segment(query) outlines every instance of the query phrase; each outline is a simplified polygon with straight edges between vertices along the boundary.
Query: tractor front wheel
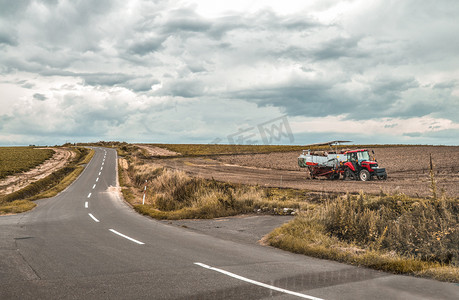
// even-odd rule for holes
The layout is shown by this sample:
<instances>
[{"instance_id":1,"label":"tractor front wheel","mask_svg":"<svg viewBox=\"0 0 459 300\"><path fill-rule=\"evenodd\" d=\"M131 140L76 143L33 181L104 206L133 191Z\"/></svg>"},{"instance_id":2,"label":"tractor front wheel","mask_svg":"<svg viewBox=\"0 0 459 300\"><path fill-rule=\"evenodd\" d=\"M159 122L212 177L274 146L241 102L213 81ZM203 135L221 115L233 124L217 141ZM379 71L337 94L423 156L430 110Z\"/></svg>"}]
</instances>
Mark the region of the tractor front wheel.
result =
<instances>
[{"instance_id":1,"label":"tractor front wheel","mask_svg":"<svg viewBox=\"0 0 459 300\"><path fill-rule=\"evenodd\" d=\"M362 170L361 171L359 175L360 180L363 181L369 181L371 177L369 171L364 169Z\"/></svg>"}]
</instances>

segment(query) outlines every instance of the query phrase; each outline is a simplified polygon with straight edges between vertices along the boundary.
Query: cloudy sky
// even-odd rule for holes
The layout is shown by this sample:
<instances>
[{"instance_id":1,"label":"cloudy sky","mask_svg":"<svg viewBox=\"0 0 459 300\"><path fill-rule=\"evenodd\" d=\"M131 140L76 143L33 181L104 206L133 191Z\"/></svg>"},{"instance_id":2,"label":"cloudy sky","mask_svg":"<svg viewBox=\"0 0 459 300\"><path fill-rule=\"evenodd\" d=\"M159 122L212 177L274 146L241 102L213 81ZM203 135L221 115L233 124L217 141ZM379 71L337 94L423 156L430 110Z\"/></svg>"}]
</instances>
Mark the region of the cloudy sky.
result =
<instances>
[{"instance_id":1,"label":"cloudy sky","mask_svg":"<svg viewBox=\"0 0 459 300\"><path fill-rule=\"evenodd\" d=\"M256 143L305 144L340 139L363 143L459 144L459 2L454 0L427 1L369 1L365 0L269 1L232 0L186 1L109 0L87 1L64 0L22 1L0 0L0 145L55 144L104 140L135 142L194 143Z\"/></svg>"}]
</instances>

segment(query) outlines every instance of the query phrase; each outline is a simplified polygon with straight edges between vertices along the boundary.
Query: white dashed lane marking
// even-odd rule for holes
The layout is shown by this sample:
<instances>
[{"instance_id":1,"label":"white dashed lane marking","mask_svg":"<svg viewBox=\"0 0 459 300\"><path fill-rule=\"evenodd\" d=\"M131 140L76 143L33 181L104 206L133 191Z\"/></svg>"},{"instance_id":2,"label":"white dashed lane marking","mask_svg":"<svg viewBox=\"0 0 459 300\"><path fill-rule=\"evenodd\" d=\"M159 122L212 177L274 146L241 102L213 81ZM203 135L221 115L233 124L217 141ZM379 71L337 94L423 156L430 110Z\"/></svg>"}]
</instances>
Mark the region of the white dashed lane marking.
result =
<instances>
[{"instance_id":1,"label":"white dashed lane marking","mask_svg":"<svg viewBox=\"0 0 459 300\"><path fill-rule=\"evenodd\" d=\"M113 229L108 229L112 232L124 238L136 243L140 245L143 245L144 243L134 239L121 233L120 233L117 231Z\"/></svg>"},{"instance_id":2,"label":"white dashed lane marking","mask_svg":"<svg viewBox=\"0 0 459 300\"><path fill-rule=\"evenodd\" d=\"M218 272L236 279L249 283L262 287L276 291L299 297L302 298L313 300L323 300L323 299L296 292L284 289L270 285L260 282L246 278L230 272L220 269L216 268L197 262L193 263L204 268Z\"/></svg>"},{"instance_id":3,"label":"white dashed lane marking","mask_svg":"<svg viewBox=\"0 0 459 300\"><path fill-rule=\"evenodd\" d=\"M101 222L96 218L90 213L87 214L96 222Z\"/></svg>"}]
</instances>

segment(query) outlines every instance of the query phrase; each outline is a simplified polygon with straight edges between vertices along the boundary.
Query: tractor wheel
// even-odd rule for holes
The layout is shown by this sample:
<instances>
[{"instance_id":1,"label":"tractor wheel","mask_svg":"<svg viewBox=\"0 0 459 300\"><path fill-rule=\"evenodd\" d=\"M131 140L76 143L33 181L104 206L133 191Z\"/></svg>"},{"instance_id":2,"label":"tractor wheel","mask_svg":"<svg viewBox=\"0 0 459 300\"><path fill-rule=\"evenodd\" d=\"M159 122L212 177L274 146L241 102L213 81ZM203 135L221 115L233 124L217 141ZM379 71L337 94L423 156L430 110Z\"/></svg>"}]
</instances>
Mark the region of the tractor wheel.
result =
<instances>
[{"instance_id":1,"label":"tractor wheel","mask_svg":"<svg viewBox=\"0 0 459 300\"><path fill-rule=\"evenodd\" d=\"M378 180L386 180L387 179L387 175L380 175L382 176L378 176Z\"/></svg>"},{"instance_id":2,"label":"tractor wheel","mask_svg":"<svg viewBox=\"0 0 459 300\"><path fill-rule=\"evenodd\" d=\"M371 178L370 174L367 169L362 169L360 172L359 177L361 181L369 181Z\"/></svg>"}]
</instances>

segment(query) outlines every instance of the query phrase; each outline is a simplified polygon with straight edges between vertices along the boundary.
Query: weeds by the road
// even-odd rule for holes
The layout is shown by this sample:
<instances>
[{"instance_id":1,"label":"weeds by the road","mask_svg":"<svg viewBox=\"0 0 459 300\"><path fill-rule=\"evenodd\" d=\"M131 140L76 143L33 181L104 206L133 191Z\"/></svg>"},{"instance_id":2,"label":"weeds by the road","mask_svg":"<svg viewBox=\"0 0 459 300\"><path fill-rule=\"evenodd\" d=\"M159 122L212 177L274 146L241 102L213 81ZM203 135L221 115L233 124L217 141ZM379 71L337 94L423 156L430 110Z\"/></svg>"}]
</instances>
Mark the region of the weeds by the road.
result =
<instances>
[{"instance_id":1,"label":"weeds by the road","mask_svg":"<svg viewBox=\"0 0 459 300\"><path fill-rule=\"evenodd\" d=\"M21 213L32 209L37 205L33 202L28 200L15 200L15 201L3 203L0 202L0 215L5 214L12 214Z\"/></svg>"},{"instance_id":2,"label":"weeds by the road","mask_svg":"<svg viewBox=\"0 0 459 300\"><path fill-rule=\"evenodd\" d=\"M199 178L190 177L183 172L164 169L155 169L154 176L149 183L149 193L147 194L145 206L140 204L135 206L139 211L150 216L161 219L215 218L252 212L260 210L266 212L277 212L280 214L287 214L299 209L304 203L292 201L275 199L269 196L267 189L254 186L238 185ZM144 182L140 179L139 183Z\"/></svg>"},{"instance_id":3,"label":"weeds by the road","mask_svg":"<svg viewBox=\"0 0 459 300\"><path fill-rule=\"evenodd\" d=\"M269 244L289 251L366 266L396 273L410 273L420 275L426 275L442 280L459 282L459 201L455 199L411 199L403 195L371 197L362 194L358 195L348 195L339 197L316 209L304 212L293 221L274 231L266 238Z\"/></svg>"},{"instance_id":4,"label":"weeds by the road","mask_svg":"<svg viewBox=\"0 0 459 300\"><path fill-rule=\"evenodd\" d=\"M72 150L77 154L72 161L66 166L54 172L46 177L28 185L25 188L4 196L0 198L0 214L24 212L36 206L32 201L37 199L53 197L63 190L75 180L84 169L82 165L88 162L92 157L95 151L85 148L73 148Z\"/></svg>"},{"instance_id":5,"label":"weeds by the road","mask_svg":"<svg viewBox=\"0 0 459 300\"><path fill-rule=\"evenodd\" d=\"M268 212L280 214L290 214L295 211L302 209L312 204L304 200L309 196L305 192L299 193L295 190L270 188L237 184L233 184L199 178L192 177L181 171L169 170L162 167L149 164L133 163L129 166L123 158L120 162L120 182L124 187L122 191L124 197L140 212L159 219L210 218L220 217L252 212ZM144 206L142 203L142 193L145 182L149 182Z\"/></svg>"}]
</instances>

